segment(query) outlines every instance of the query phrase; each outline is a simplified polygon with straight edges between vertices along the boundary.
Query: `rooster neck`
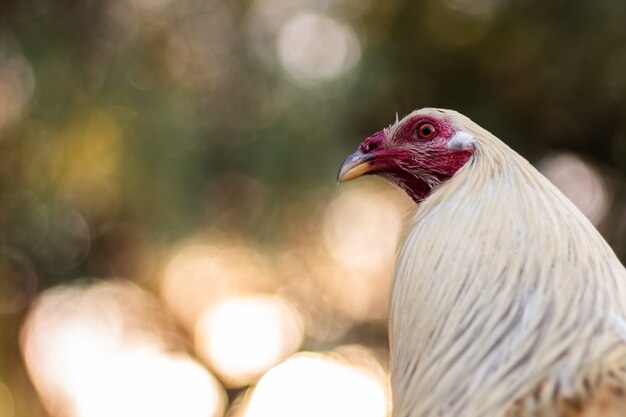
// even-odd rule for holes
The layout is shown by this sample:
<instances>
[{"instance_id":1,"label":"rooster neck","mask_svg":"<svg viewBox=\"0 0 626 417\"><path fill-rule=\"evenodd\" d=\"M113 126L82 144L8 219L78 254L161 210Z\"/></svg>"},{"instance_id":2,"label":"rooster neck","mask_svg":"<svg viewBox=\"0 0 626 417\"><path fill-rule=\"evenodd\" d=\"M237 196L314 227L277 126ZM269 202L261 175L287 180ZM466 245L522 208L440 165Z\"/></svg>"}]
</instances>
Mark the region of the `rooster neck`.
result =
<instances>
[{"instance_id":1,"label":"rooster neck","mask_svg":"<svg viewBox=\"0 0 626 417\"><path fill-rule=\"evenodd\" d=\"M403 238L392 290L390 329L392 387L395 417L450 416L501 416L512 406L512 402L542 384L542 395L574 395L591 360L610 351L611 347L624 342L608 317L612 314L623 317L625 313L619 299L626 299L626 273L614 254L593 227L567 199L522 158L496 139L484 134L476 157L420 204Z\"/></svg>"},{"instance_id":2,"label":"rooster neck","mask_svg":"<svg viewBox=\"0 0 626 417\"><path fill-rule=\"evenodd\" d=\"M447 174L436 174L424 175L412 174L406 171L391 171L380 174L380 175L391 183L395 184L408 194L412 198L415 203L419 204L443 183L451 178L451 176Z\"/></svg>"}]
</instances>

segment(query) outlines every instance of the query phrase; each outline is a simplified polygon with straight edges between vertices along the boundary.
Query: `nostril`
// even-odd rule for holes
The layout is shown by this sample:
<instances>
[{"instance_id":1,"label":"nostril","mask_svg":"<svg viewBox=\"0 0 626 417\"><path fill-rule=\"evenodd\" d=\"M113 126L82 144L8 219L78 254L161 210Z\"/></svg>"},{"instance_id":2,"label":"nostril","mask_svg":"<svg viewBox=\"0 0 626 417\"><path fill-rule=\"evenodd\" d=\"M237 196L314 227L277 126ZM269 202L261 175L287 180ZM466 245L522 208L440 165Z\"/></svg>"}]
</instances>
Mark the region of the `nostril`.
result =
<instances>
[{"instance_id":1,"label":"nostril","mask_svg":"<svg viewBox=\"0 0 626 417\"><path fill-rule=\"evenodd\" d=\"M379 147L375 144L373 143L371 144L366 144L362 146L362 152L367 153L371 152L377 149Z\"/></svg>"}]
</instances>

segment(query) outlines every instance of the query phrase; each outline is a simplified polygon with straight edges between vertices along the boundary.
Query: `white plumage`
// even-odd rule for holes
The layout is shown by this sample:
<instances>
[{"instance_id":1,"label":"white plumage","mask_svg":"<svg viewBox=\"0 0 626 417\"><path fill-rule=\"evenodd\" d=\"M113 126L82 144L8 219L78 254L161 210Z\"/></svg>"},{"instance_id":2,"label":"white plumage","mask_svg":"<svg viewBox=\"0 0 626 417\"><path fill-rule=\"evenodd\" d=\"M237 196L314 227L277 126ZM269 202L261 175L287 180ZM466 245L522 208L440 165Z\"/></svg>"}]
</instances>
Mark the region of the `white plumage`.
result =
<instances>
[{"instance_id":1,"label":"white plumage","mask_svg":"<svg viewBox=\"0 0 626 417\"><path fill-rule=\"evenodd\" d=\"M407 223L401 241L392 290L390 315L391 379L394 417L562 416L597 415L626 416L624 393L626 385L626 271L612 250L593 226L568 199L524 159L494 136L461 114L448 110L423 109L413 113L395 124L389 131L400 131L404 124L421 117L442 119L456 130L447 142L451 152L472 145L472 155L461 168L422 198Z\"/></svg>"}]
</instances>

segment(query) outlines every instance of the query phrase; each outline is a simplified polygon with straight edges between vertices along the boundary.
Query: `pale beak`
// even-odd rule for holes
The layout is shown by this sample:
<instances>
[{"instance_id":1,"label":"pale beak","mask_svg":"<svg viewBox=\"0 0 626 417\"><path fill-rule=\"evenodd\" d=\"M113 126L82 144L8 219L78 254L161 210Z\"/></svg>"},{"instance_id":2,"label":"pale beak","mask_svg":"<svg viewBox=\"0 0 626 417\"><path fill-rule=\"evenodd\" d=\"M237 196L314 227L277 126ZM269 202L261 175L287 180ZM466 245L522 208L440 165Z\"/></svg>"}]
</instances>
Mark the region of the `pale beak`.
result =
<instances>
[{"instance_id":1,"label":"pale beak","mask_svg":"<svg viewBox=\"0 0 626 417\"><path fill-rule=\"evenodd\" d=\"M337 175L337 179L338 183L352 180L361 176L375 169L373 165L370 161L374 158L370 153L364 153L358 148L357 151L347 157L341 166Z\"/></svg>"}]
</instances>

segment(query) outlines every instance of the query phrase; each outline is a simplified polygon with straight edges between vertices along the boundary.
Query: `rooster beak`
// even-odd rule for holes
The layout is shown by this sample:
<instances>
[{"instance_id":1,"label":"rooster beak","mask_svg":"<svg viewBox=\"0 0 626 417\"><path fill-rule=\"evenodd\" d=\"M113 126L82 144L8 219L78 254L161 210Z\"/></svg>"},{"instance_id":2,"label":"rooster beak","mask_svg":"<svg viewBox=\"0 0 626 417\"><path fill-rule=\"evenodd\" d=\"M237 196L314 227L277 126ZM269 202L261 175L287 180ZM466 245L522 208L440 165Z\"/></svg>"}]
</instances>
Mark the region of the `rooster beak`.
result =
<instances>
[{"instance_id":1,"label":"rooster beak","mask_svg":"<svg viewBox=\"0 0 626 417\"><path fill-rule=\"evenodd\" d=\"M363 153L359 148L357 151L347 157L341 166L337 175L337 179L338 183L350 181L363 175L373 170L373 166L370 162L374 157L369 153Z\"/></svg>"}]
</instances>

